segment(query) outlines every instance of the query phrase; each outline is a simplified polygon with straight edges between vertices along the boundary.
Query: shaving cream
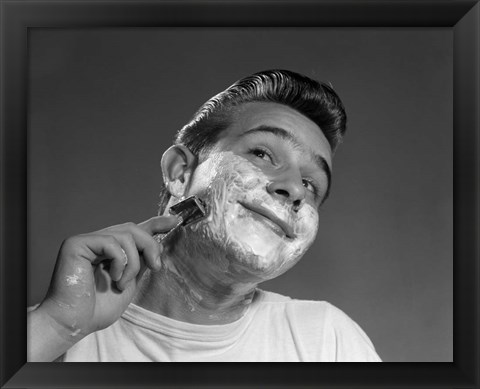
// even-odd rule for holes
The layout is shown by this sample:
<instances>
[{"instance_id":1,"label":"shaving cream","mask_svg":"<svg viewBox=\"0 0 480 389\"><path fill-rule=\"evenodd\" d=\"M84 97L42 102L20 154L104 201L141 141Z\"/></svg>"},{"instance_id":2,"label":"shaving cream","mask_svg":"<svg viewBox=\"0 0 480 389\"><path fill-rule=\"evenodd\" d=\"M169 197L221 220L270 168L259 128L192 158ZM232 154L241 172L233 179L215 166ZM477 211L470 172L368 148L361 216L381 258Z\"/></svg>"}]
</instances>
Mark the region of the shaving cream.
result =
<instances>
[{"instance_id":1,"label":"shaving cream","mask_svg":"<svg viewBox=\"0 0 480 389\"><path fill-rule=\"evenodd\" d=\"M194 193L207 201L209 212L208 217L187 229L184 242L201 239L207 246L213 242L215 247L222 249L227 255L220 255L218 260L225 272L249 271L264 280L276 277L292 267L299 260L314 241L318 225L318 214L312 205L305 203L298 212L293 212L292 204L269 194L266 188L270 181L263 171L246 159L229 151L216 153L196 168L197 187L206 186L205 193ZM289 238L277 223L247 207L254 204L254 209L262 209L291 226L294 236Z\"/></svg>"}]
</instances>

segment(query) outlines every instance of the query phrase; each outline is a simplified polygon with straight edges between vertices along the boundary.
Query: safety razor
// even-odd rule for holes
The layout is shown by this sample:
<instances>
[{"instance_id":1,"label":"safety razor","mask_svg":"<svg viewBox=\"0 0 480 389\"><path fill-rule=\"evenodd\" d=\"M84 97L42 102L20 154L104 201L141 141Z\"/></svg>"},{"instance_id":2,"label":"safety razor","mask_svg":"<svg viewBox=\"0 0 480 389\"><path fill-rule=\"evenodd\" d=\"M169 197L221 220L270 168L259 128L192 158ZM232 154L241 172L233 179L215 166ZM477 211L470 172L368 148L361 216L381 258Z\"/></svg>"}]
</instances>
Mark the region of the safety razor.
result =
<instances>
[{"instance_id":1,"label":"safety razor","mask_svg":"<svg viewBox=\"0 0 480 389\"><path fill-rule=\"evenodd\" d=\"M175 215L179 217L179 220L175 226L165 234L158 234L154 235L154 239L159 243L163 243L165 241L179 229L182 227L186 227L190 225L199 221L205 217L206 213L206 205L204 201L200 199L196 196L191 196L187 198L170 207L169 212L171 215Z\"/></svg>"}]
</instances>

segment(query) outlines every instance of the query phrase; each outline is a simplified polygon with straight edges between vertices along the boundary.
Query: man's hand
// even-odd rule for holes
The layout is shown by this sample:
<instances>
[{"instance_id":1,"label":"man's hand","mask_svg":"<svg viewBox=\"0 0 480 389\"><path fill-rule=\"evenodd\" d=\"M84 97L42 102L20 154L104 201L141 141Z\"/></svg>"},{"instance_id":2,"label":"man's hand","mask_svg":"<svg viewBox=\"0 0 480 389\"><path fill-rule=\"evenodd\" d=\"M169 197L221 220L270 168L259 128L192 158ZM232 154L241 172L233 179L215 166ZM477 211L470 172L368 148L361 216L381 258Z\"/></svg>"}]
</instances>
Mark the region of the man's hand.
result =
<instances>
[{"instance_id":1,"label":"man's hand","mask_svg":"<svg viewBox=\"0 0 480 389\"><path fill-rule=\"evenodd\" d=\"M133 223L122 224L91 233L79 235L66 239L60 248L50 287L45 299L34 312L39 318L34 322L42 326L50 324L58 335L71 345L90 333L107 327L119 318L135 295L137 284L147 267L156 272L161 268L160 256L162 248L153 238L154 234L167 232L174 227L178 220L177 216L159 216L137 225ZM41 333L36 327L35 334ZM34 355L30 355L31 359L37 359Z\"/></svg>"}]
</instances>

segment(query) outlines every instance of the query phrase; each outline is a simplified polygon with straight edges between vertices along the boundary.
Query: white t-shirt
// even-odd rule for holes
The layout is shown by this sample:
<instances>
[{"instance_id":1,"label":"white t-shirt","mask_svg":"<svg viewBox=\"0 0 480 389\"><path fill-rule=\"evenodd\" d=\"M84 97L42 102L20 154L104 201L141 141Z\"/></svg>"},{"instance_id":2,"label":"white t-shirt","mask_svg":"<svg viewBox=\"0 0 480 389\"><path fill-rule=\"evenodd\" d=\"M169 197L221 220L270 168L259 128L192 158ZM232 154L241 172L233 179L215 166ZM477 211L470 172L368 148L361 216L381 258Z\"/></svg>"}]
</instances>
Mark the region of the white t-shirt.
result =
<instances>
[{"instance_id":1,"label":"white t-shirt","mask_svg":"<svg viewBox=\"0 0 480 389\"><path fill-rule=\"evenodd\" d=\"M249 361L266 362L282 361L341 362L353 361L380 362L380 359L368 337L356 323L340 310L327 302L297 300L274 293L257 290L256 296L245 315L240 319L232 323L224 325L198 325L179 321L157 314L131 303L119 320L107 328L89 335L77 343L64 354L63 361L68 362L237 362Z\"/></svg>"}]
</instances>

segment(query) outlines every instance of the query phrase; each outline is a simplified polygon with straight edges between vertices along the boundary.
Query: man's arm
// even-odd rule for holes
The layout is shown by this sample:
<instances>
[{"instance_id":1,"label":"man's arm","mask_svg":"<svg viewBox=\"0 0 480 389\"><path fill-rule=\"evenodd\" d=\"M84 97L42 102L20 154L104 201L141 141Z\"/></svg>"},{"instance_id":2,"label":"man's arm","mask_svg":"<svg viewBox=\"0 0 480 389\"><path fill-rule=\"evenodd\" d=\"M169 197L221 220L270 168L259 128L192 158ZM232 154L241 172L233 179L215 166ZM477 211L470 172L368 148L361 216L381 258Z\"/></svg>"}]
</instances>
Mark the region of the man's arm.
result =
<instances>
[{"instance_id":1,"label":"man's arm","mask_svg":"<svg viewBox=\"0 0 480 389\"><path fill-rule=\"evenodd\" d=\"M67 239L60 248L51 283L46 296L42 303L28 314L28 343L27 360L31 362L36 361L52 361L66 352L69 348L89 334L107 327L114 323L120 317L135 295L137 284L147 267L154 271L159 271L161 264L160 258L161 247L153 238L154 234L165 233L176 225L178 218L174 216L159 216L140 224L128 223L107 228L93 233L80 235Z\"/></svg>"},{"instance_id":2,"label":"man's arm","mask_svg":"<svg viewBox=\"0 0 480 389\"><path fill-rule=\"evenodd\" d=\"M62 326L49 316L45 311L38 307L27 314L27 360L30 362L49 362L53 361L62 355L77 342L83 338L80 334L76 334Z\"/></svg>"}]
</instances>

